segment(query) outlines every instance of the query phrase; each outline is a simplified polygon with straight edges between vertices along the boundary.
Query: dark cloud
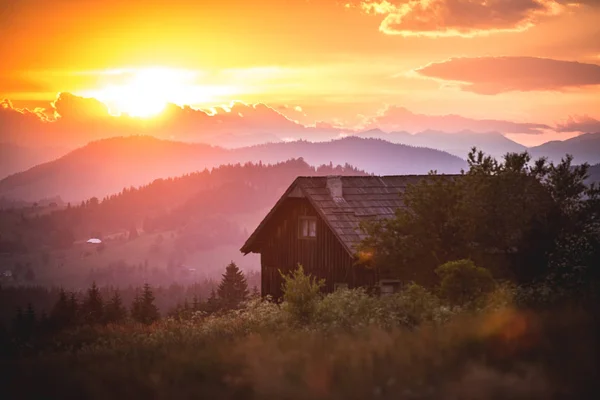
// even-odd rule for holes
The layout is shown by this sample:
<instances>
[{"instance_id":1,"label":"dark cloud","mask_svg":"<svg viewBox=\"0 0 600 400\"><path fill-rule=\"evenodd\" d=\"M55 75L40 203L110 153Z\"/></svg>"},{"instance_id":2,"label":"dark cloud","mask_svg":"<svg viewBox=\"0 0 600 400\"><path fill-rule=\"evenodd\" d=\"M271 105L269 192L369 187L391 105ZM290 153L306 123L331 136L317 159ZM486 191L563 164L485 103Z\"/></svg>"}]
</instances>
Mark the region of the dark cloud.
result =
<instances>
[{"instance_id":1,"label":"dark cloud","mask_svg":"<svg viewBox=\"0 0 600 400\"><path fill-rule=\"evenodd\" d=\"M442 62L430 64L416 70L422 76L449 81L456 81L463 90L481 94L490 95L513 91L531 91L562 90L567 88L600 85L600 65L531 57L481 57L479 58L454 58Z\"/></svg>"},{"instance_id":2,"label":"dark cloud","mask_svg":"<svg viewBox=\"0 0 600 400\"><path fill-rule=\"evenodd\" d=\"M488 34L498 32L523 31L535 25L543 18L564 13L570 8L578 6L597 6L600 2L596 0L370 0L352 3L358 4L367 12L386 16L380 26L380 30L387 34L409 36L463 36L467 37Z\"/></svg>"},{"instance_id":3,"label":"dark cloud","mask_svg":"<svg viewBox=\"0 0 600 400\"><path fill-rule=\"evenodd\" d=\"M561 132L582 132L591 133L600 132L600 120L595 119L586 115L587 116L580 116L570 117L564 122L557 125L556 131Z\"/></svg>"},{"instance_id":4,"label":"dark cloud","mask_svg":"<svg viewBox=\"0 0 600 400\"><path fill-rule=\"evenodd\" d=\"M477 132L523 133L526 134L541 134L545 130L551 129L549 125L530 123L520 123L502 120L480 120L468 118L457 115L433 115L416 114L402 107L393 106L386 109L379 115L369 120L367 128L371 129L378 128L388 131L405 131L413 133L420 132L428 129L445 132L455 132L466 130Z\"/></svg>"}]
</instances>

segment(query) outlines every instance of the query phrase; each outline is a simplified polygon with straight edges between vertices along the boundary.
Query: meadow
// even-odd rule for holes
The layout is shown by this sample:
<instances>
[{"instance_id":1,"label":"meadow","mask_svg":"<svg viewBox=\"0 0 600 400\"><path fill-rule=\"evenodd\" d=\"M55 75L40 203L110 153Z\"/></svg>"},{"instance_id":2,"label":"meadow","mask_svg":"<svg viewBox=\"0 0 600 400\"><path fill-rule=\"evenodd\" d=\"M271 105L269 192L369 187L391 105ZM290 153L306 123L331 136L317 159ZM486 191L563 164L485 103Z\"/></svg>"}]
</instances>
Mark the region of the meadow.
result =
<instances>
[{"instance_id":1,"label":"meadow","mask_svg":"<svg viewBox=\"0 0 600 400\"><path fill-rule=\"evenodd\" d=\"M460 306L452 305L426 289L413 285L392 296L372 297L359 289L338 291L322 297L316 297L302 305L306 318L300 318L291 298L281 304L253 298L237 309L210 314L198 310L187 317L171 316L149 325L128 321L118 324L78 326L37 341L12 343L10 352L2 356L0 380L6 398L135 398L304 399L308 398L349 399L514 399L591 398L596 391L598 314L587 300L576 304L545 287L523 289L500 283L492 292ZM309 290L305 299L312 299Z\"/></svg>"}]
</instances>

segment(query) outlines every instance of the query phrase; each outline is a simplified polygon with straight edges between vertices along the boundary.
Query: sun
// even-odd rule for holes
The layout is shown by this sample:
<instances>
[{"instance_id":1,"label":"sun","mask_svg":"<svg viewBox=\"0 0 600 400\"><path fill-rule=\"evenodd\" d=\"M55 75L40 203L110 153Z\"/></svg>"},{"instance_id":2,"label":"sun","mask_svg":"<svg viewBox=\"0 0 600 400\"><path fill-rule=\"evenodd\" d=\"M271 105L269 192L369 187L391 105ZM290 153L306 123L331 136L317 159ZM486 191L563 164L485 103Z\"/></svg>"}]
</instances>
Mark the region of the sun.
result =
<instances>
[{"instance_id":1,"label":"sun","mask_svg":"<svg viewBox=\"0 0 600 400\"><path fill-rule=\"evenodd\" d=\"M95 98L103 102L109 107L111 114L119 115L124 113L132 117L149 118L160 114L168 103L182 104L188 101L195 101L189 94L197 91L195 84L197 73L192 71L167 68L145 68L137 69L122 70L107 74L107 83L100 89L87 91L82 95ZM119 81L118 83L110 82L110 79ZM206 95L204 98L197 100L206 100Z\"/></svg>"}]
</instances>

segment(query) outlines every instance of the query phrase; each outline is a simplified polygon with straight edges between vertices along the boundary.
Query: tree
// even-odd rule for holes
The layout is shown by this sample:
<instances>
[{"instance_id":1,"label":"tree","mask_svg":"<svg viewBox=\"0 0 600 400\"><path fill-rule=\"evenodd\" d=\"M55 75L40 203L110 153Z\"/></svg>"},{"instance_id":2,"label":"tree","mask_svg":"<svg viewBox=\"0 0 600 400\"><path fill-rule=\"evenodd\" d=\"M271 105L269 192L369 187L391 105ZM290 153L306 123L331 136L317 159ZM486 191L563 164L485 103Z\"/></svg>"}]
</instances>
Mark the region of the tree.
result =
<instances>
[{"instance_id":1,"label":"tree","mask_svg":"<svg viewBox=\"0 0 600 400\"><path fill-rule=\"evenodd\" d=\"M124 321L127 316L127 311L123 304L119 291L117 289L105 307L104 314L104 319L106 323L118 323Z\"/></svg>"},{"instance_id":2,"label":"tree","mask_svg":"<svg viewBox=\"0 0 600 400\"><path fill-rule=\"evenodd\" d=\"M324 279L318 280L310 274L305 274L303 266L299 264L297 269L291 272L287 275L279 271L284 281L282 285L284 305L284 309L297 321L301 323L308 323L312 317L316 309L319 300L321 296L320 292L325 283Z\"/></svg>"},{"instance_id":3,"label":"tree","mask_svg":"<svg viewBox=\"0 0 600 400\"><path fill-rule=\"evenodd\" d=\"M439 281L434 269L446 262L463 259L469 259L491 271L495 277L512 279L520 283L529 283L550 276L561 266L568 271L584 262L588 271L598 271L593 265L598 262L600 229L597 222L600 213L598 188L584 184L588 165L572 166L569 155L556 166L542 158L534 162L527 153L507 154L501 163L474 148L468 156L469 170L456 177L440 176L434 173L406 189L403 200L407 207L398 209L393 219L364 223L363 228L369 236L361 243L360 254L368 254L364 261L380 269L393 269L402 278L431 286ZM587 248L584 257L572 258L582 248ZM574 238L586 239L577 246L570 245Z\"/></svg>"},{"instance_id":4,"label":"tree","mask_svg":"<svg viewBox=\"0 0 600 400\"><path fill-rule=\"evenodd\" d=\"M221 304L214 288L211 288L211 293L205 304L206 312L210 314L212 314L220 310L221 308Z\"/></svg>"},{"instance_id":5,"label":"tree","mask_svg":"<svg viewBox=\"0 0 600 400\"><path fill-rule=\"evenodd\" d=\"M155 298L149 284L145 283L143 288L142 295L137 294L132 305L131 316L135 321L149 325L158 320L160 316L158 309L154 303Z\"/></svg>"},{"instance_id":6,"label":"tree","mask_svg":"<svg viewBox=\"0 0 600 400\"><path fill-rule=\"evenodd\" d=\"M91 287L87 290L87 295L81 307L82 318L85 323L92 324L97 324L103 322L103 315L104 311L103 300L98 287L94 281Z\"/></svg>"},{"instance_id":7,"label":"tree","mask_svg":"<svg viewBox=\"0 0 600 400\"><path fill-rule=\"evenodd\" d=\"M476 300L482 295L492 290L495 284L491 274L488 270L477 266L470 260L459 260L446 263L438 267L435 271L441 280L440 285L440 295L452 303L460 305Z\"/></svg>"},{"instance_id":8,"label":"tree","mask_svg":"<svg viewBox=\"0 0 600 400\"><path fill-rule=\"evenodd\" d=\"M76 300L74 299L74 295L69 296L65 290L61 288L59 293L59 297L52 309L50 316L50 323L53 328L58 329L62 329L73 324L76 319Z\"/></svg>"},{"instance_id":9,"label":"tree","mask_svg":"<svg viewBox=\"0 0 600 400\"><path fill-rule=\"evenodd\" d=\"M135 228L135 224L134 226L132 226L129 232L129 240L133 240L139 237L139 234L136 227Z\"/></svg>"},{"instance_id":10,"label":"tree","mask_svg":"<svg viewBox=\"0 0 600 400\"><path fill-rule=\"evenodd\" d=\"M217 293L223 307L227 309L233 309L238 308L241 302L247 300L249 293L247 283L243 273L239 269L235 263L231 262L226 268L225 274L223 274L222 280L218 288Z\"/></svg>"}]
</instances>

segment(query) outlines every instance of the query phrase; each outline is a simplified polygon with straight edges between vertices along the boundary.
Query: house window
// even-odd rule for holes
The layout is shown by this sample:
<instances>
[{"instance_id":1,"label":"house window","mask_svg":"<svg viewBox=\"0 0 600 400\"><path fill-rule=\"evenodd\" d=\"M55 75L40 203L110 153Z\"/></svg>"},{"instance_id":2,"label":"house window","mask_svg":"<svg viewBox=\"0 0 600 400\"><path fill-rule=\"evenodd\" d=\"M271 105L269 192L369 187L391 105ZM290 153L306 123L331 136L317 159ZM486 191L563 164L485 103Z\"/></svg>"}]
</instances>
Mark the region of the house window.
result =
<instances>
[{"instance_id":1,"label":"house window","mask_svg":"<svg viewBox=\"0 0 600 400\"><path fill-rule=\"evenodd\" d=\"M299 224L299 238L316 238L316 228L317 222L316 217L300 217Z\"/></svg>"}]
</instances>

